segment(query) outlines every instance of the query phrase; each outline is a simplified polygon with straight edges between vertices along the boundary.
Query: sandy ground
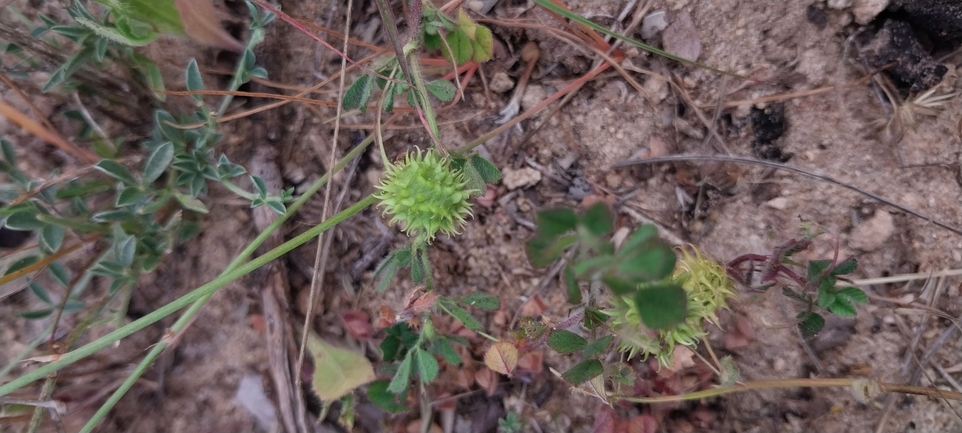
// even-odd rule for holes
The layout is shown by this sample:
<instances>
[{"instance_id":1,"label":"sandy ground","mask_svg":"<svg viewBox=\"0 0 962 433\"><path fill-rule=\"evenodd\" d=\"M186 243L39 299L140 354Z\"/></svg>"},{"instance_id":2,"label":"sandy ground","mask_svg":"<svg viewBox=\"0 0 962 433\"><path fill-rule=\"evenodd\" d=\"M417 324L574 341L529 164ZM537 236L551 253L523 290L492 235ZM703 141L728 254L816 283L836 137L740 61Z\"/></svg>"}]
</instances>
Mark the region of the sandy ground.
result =
<instances>
[{"instance_id":1,"label":"sandy ground","mask_svg":"<svg viewBox=\"0 0 962 433\"><path fill-rule=\"evenodd\" d=\"M783 110L787 128L773 144L791 157L787 164L821 173L879 195L947 224L962 225L957 161L962 110L956 96L933 116L919 115L914 125L904 125L900 141L885 131L893 110L870 82L855 83L864 76L848 37L860 29L854 8L833 9L821 2L678 1L653 1L649 11L666 11L669 24L688 13L701 48L698 62L762 79L750 84L628 49L630 64L659 74L676 76L681 89L644 73L631 73L649 95L642 95L613 72L587 84L526 143L517 132L487 142L484 149L509 176L533 168L541 179L515 191L501 185L492 207L478 205L462 236L438 239L431 254L442 295L460 295L479 290L499 295L505 310L482 317L492 335L506 335L510 319L524 302L537 294L548 308L543 315L554 322L568 315L563 293L556 284L538 293L543 271L528 266L522 247L537 210L554 205L576 205L588 194L614 198L622 204L619 224L631 228L644 221L655 221L666 237L693 244L723 263L743 253L765 253L799 234L801 220L814 223L837 235L841 257L857 257L860 265L854 279L956 268L962 263L962 238L920 219L833 185L787 172L724 164L679 164L617 170L608 168L641 152L752 155L752 108ZM256 327L260 309L257 275L222 289L176 346L120 404L102 431L229 431L264 428L234 398L244 376L271 389L263 340ZM780 295L744 292L722 320L728 330L738 317L747 318L756 335L747 346L726 350L724 331L713 330L709 341L720 355L733 355L744 380L865 375L896 383L906 382L900 373L910 342L918 335L917 356L926 350L950 323L934 315L897 312L894 304L874 299L851 320L831 320L820 337L806 344L790 325L801 308ZM675 407L664 420L664 431L875 431L888 397L859 402L848 389L754 391ZM215 188L202 235L177 249L158 274L144 278L131 306L131 315L142 314L213 278L255 233L243 207L229 201L226 192ZM375 223L378 213L369 210L336 229L322 307L315 322L322 336L377 356L375 345L353 341L341 327L340 313L357 308L376 318L382 305L398 306L413 285L404 275L384 294L374 294L371 268L352 281L349 270L382 235ZM601 402L576 393L546 370L530 383L505 382L491 398L475 396L458 404L456 426L478 432L479 406L496 415L519 407L545 431L589 431ZM324 172L333 127L303 107L288 106L268 118L266 136L253 135L252 119L225 126L224 151L239 161L249 157L254 140L269 140L281 149L280 167L290 185L308 184ZM336 59L298 31L278 21L257 53L273 80L303 87L336 70ZM443 136L457 146L494 127L491 118L510 97L511 87L485 94L475 81L458 107L441 114ZM556 41L540 41L543 57L521 105L530 107L591 67L592 58ZM881 431L949 431L960 429L959 420L944 401L898 395ZM164 324L152 327L98 357L99 379L82 376L60 391L91 397L93 385L123 378L129 366L162 333ZM14 313L33 302L26 295L0 303L0 361L5 361L42 331L45 323L18 318ZM866 290L877 298L919 297L952 318L960 314L958 281L948 279L937 292L934 284L878 285ZM181 41L163 41L150 52L168 58L173 89L190 54L202 65L221 66L215 52L186 48ZM64 156L25 150L43 148L39 141L3 122L0 131L18 143L26 166L40 173L63 162ZM746 102L717 113L717 137L706 144L707 129L692 105L712 120L717 104L822 88L836 85L833 91L766 104ZM925 367L920 385L948 386L932 364L948 368L962 363L959 338L950 338ZM308 284L314 246L298 250L288 261L293 298ZM568 2L572 10L610 26L627 2ZM288 14L321 23L344 20L328 6L283 2ZM378 158L371 153L354 176L347 202L371 191ZM693 177L709 184L697 213L678 198ZM390 153L424 142L424 136L410 129L388 132ZM959 91L959 54L945 59L948 71L935 94ZM378 37L371 29L373 3L355 9L357 37ZM545 38L542 33L494 29L505 45L518 50L521 40ZM500 70L516 81L521 65L498 59L485 69L489 83ZM319 199L287 228L298 233L320 218ZM548 352L544 365L563 372L579 360ZM50 115L65 107L58 97L37 96L34 102ZM831 258L833 244L827 235L804 258ZM337 148L344 150L366 131L342 132ZM809 16L809 4L824 12L824 28ZM345 118L345 123L371 123L372 114ZM523 124L525 133L547 117L543 114ZM95 407L76 411L71 418L87 417ZM550 23L541 13L528 12L527 18ZM384 421L405 425L413 414ZM689 414L709 411L701 425ZM93 330L91 338L113 329L107 325ZM628 415L640 413L638 407L619 409ZM524 9L502 8L495 15ZM20 104L5 91L4 100Z\"/></svg>"}]
</instances>

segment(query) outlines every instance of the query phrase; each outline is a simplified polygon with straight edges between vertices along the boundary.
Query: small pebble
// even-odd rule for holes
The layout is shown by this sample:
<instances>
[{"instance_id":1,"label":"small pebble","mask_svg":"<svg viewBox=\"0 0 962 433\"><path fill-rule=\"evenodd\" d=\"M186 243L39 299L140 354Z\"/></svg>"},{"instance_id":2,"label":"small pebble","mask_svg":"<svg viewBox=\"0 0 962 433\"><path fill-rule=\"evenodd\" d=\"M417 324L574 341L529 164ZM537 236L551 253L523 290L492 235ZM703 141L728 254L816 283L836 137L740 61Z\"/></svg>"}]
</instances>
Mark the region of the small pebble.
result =
<instances>
[{"instance_id":1,"label":"small pebble","mask_svg":"<svg viewBox=\"0 0 962 433\"><path fill-rule=\"evenodd\" d=\"M503 71L499 71L494 74L489 85L492 91L499 93L504 93L514 88L515 82Z\"/></svg>"},{"instance_id":2,"label":"small pebble","mask_svg":"<svg viewBox=\"0 0 962 433\"><path fill-rule=\"evenodd\" d=\"M540 172L530 167L524 167L516 170L507 168L502 170L503 184L510 190L536 185L540 181L542 177Z\"/></svg>"},{"instance_id":3,"label":"small pebble","mask_svg":"<svg viewBox=\"0 0 962 433\"><path fill-rule=\"evenodd\" d=\"M780 358L776 358L774 362L773 363L773 368L775 371L779 371L779 372L784 370L786 366L786 362L784 359Z\"/></svg>"},{"instance_id":4,"label":"small pebble","mask_svg":"<svg viewBox=\"0 0 962 433\"><path fill-rule=\"evenodd\" d=\"M765 206L778 210L786 210L788 203L788 198L784 197L777 197L773 199L766 202Z\"/></svg>"},{"instance_id":5,"label":"small pebble","mask_svg":"<svg viewBox=\"0 0 962 433\"><path fill-rule=\"evenodd\" d=\"M858 24L865 25L875 19L889 4L889 0L856 0L852 10L855 20Z\"/></svg>"},{"instance_id":6,"label":"small pebble","mask_svg":"<svg viewBox=\"0 0 962 433\"><path fill-rule=\"evenodd\" d=\"M672 23L662 33L662 42L666 51L689 60L695 60L700 56L702 49L702 44L700 38L692 20L691 15L687 12L681 12L676 17Z\"/></svg>"},{"instance_id":7,"label":"small pebble","mask_svg":"<svg viewBox=\"0 0 962 433\"><path fill-rule=\"evenodd\" d=\"M641 35L643 39L649 40L667 27L668 23L666 19L666 13L662 9L651 13L643 19L641 30Z\"/></svg>"},{"instance_id":8,"label":"small pebble","mask_svg":"<svg viewBox=\"0 0 962 433\"><path fill-rule=\"evenodd\" d=\"M882 210L878 210L872 217L865 220L853 229L849 241L849 245L854 248L867 252L875 251L885 244L895 231L894 219L891 214Z\"/></svg>"},{"instance_id":9,"label":"small pebble","mask_svg":"<svg viewBox=\"0 0 962 433\"><path fill-rule=\"evenodd\" d=\"M851 6L854 0L828 0L827 4L830 9L836 9L838 10L845 9Z\"/></svg>"}]
</instances>

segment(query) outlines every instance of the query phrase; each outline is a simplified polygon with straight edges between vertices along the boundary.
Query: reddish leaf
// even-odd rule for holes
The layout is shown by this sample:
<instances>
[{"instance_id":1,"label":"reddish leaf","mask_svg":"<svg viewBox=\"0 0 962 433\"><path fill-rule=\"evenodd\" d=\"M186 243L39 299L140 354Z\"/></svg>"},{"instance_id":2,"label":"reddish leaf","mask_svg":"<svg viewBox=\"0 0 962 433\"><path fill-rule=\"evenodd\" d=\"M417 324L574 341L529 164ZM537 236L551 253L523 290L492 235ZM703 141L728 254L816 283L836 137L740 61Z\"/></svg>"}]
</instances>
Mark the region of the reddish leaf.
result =
<instances>
[{"instance_id":1,"label":"reddish leaf","mask_svg":"<svg viewBox=\"0 0 962 433\"><path fill-rule=\"evenodd\" d=\"M492 396L496 390L498 382L497 374L488 368L483 368L475 374L475 380L480 387L485 390L488 396Z\"/></svg>"},{"instance_id":2,"label":"reddish leaf","mask_svg":"<svg viewBox=\"0 0 962 433\"><path fill-rule=\"evenodd\" d=\"M517 365L518 370L534 374L536 375L541 373L544 367L543 363L544 357L544 351L533 351L527 353L520 358Z\"/></svg>"},{"instance_id":3,"label":"reddish leaf","mask_svg":"<svg viewBox=\"0 0 962 433\"><path fill-rule=\"evenodd\" d=\"M535 294L521 306L520 317L535 317L539 316L547 310L547 306L546 304L539 294Z\"/></svg>"},{"instance_id":4,"label":"reddish leaf","mask_svg":"<svg viewBox=\"0 0 962 433\"><path fill-rule=\"evenodd\" d=\"M436 302L438 296L436 292L432 291L425 293L421 296L411 302L407 308L411 310L415 314L420 314L425 312L429 310Z\"/></svg>"},{"instance_id":5,"label":"reddish leaf","mask_svg":"<svg viewBox=\"0 0 962 433\"><path fill-rule=\"evenodd\" d=\"M634 417L627 421L625 427L622 431L629 433L653 433L657 432L658 424L654 417L647 414L643 414Z\"/></svg>"},{"instance_id":6,"label":"reddish leaf","mask_svg":"<svg viewBox=\"0 0 962 433\"><path fill-rule=\"evenodd\" d=\"M497 372L509 376L518 364L519 354L517 349L513 344L506 342L499 342L492 345L485 354L484 361L487 366Z\"/></svg>"},{"instance_id":7,"label":"reddish leaf","mask_svg":"<svg viewBox=\"0 0 962 433\"><path fill-rule=\"evenodd\" d=\"M380 310L380 315L377 327L382 329L395 325L395 320L396 314L393 309L388 306L382 306Z\"/></svg>"},{"instance_id":8,"label":"reddish leaf","mask_svg":"<svg viewBox=\"0 0 962 433\"><path fill-rule=\"evenodd\" d=\"M735 329L747 339L752 341L755 337L755 332L749 320L743 316L739 315L735 317Z\"/></svg>"},{"instance_id":9,"label":"reddish leaf","mask_svg":"<svg viewBox=\"0 0 962 433\"><path fill-rule=\"evenodd\" d=\"M470 389L471 385L475 383L476 377L475 370L467 365L463 365L462 367L452 369L452 375L453 377L450 382L463 389Z\"/></svg>"},{"instance_id":10,"label":"reddish leaf","mask_svg":"<svg viewBox=\"0 0 962 433\"><path fill-rule=\"evenodd\" d=\"M423 287L417 287L406 296L404 302L403 310L395 316L395 320L398 322L408 321L415 316L423 313L431 309L437 301L438 294L434 291L424 292Z\"/></svg>"},{"instance_id":11,"label":"reddish leaf","mask_svg":"<svg viewBox=\"0 0 962 433\"><path fill-rule=\"evenodd\" d=\"M260 314L256 314L248 317L249 322L254 329L259 333L262 334L266 332L266 321L265 316Z\"/></svg>"},{"instance_id":12,"label":"reddish leaf","mask_svg":"<svg viewBox=\"0 0 962 433\"><path fill-rule=\"evenodd\" d=\"M368 340L372 337L374 330L369 317L366 312L358 310L352 310L346 312L341 315L341 320L343 325L350 335L356 339L364 341Z\"/></svg>"},{"instance_id":13,"label":"reddish leaf","mask_svg":"<svg viewBox=\"0 0 962 433\"><path fill-rule=\"evenodd\" d=\"M480 205L490 209L494 206L498 195L497 192L497 187L493 185L487 184L486 186L485 193L482 195L477 197L475 200Z\"/></svg>"},{"instance_id":14,"label":"reddish leaf","mask_svg":"<svg viewBox=\"0 0 962 433\"><path fill-rule=\"evenodd\" d=\"M617 433L616 428L617 421L615 411L606 405L601 404L599 409L596 412L596 417L592 432L595 433Z\"/></svg>"}]
</instances>

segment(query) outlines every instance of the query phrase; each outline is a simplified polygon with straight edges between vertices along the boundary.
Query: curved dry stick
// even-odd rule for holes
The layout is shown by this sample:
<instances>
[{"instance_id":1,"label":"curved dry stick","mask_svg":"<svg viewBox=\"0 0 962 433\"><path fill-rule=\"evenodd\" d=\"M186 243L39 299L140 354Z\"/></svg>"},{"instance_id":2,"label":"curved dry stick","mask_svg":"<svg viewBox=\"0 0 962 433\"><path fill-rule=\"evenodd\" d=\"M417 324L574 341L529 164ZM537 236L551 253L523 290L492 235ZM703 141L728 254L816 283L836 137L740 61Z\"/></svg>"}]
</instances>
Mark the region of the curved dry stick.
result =
<instances>
[{"instance_id":1,"label":"curved dry stick","mask_svg":"<svg viewBox=\"0 0 962 433\"><path fill-rule=\"evenodd\" d=\"M660 163L702 161L707 162L725 162L763 166L797 173L833 184L863 195L921 219L928 221L937 226L962 236L962 229L946 224L901 205L883 197L838 180L823 174L779 163L746 157L718 155L675 155L669 156L627 161L615 164L608 169L622 168L636 165Z\"/></svg>"},{"instance_id":2,"label":"curved dry stick","mask_svg":"<svg viewBox=\"0 0 962 433\"><path fill-rule=\"evenodd\" d=\"M813 388L818 387L858 387L868 391L866 397L870 398L881 392L890 392L912 394L958 401L962 400L962 393L935 388L889 383L867 379L841 378L814 378L812 379L786 379L764 380L741 383L734 385L714 388L685 394L646 398L642 397L611 396L612 400L618 400L650 404L702 399L703 398L715 397L727 394L758 390L803 387ZM867 387L878 387L873 390Z\"/></svg>"}]
</instances>

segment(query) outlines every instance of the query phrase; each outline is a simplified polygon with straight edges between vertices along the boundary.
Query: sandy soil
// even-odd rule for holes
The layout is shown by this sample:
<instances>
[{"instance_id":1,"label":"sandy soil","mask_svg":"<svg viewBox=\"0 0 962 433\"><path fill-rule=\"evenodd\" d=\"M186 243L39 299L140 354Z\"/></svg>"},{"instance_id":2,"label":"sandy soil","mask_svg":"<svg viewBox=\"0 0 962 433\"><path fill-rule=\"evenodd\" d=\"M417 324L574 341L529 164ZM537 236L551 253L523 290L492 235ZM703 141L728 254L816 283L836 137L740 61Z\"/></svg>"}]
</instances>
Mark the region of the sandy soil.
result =
<instances>
[{"instance_id":1,"label":"sandy soil","mask_svg":"<svg viewBox=\"0 0 962 433\"><path fill-rule=\"evenodd\" d=\"M690 13L702 63L759 79L750 84L630 49L627 54L632 66L677 79L680 88L644 73L631 73L648 94L643 96L614 72L588 83L555 116L539 115L523 124L525 134L543 120L547 125L525 142L517 131L489 141L483 149L509 176L533 168L541 179L515 191L499 185L493 206L478 205L462 236L436 240L432 254L437 283L444 296L483 291L499 295L504 309L482 317L492 335L507 335L512 316L533 296L543 300L547 320L558 321L569 313L557 281L541 289L544 271L531 268L522 252L537 210L556 205L579 205L587 194L618 200L621 227L655 221L666 238L693 244L722 263L744 253L764 254L800 233L801 220L820 225L837 236L841 256L860 260L855 279L956 268L962 263L962 238L923 220L834 185L782 171L727 164L677 164L614 170L609 167L641 153L753 155L752 109L783 110L787 128L773 145L790 156L789 165L823 173L951 225L962 225L957 161L962 110L956 96L933 116L918 115L916 124L903 126L901 140L885 131L893 110L872 82L858 82L864 75L849 38L860 29L854 7L834 9L822 2L655 1L648 11L666 11L669 24ZM709 342L720 355L733 355L744 380L866 376L904 384L901 370L913 338L919 338L914 353L919 357L950 324L934 314L908 313L879 298L920 298L949 317L960 315L958 280L948 279L938 291L933 284L879 285L866 289L875 298L851 320L832 320L816 340L805 342L790 326L800 307L779 295L744 292L721 319L726 330L742 317L754 328L755 336L745 347L727 348L725 331L713 329ZM260 278L255 275L221 290L176 346L120 404L101 431L243 431L265 428L234 399L245 376L272 392L262 334L258 331ZM845 388L763 390L668 407L663 431L875 431L889 398L895 402L879 431L949 431L959 429L958 405L923 397L881 396L862 404ZM143 279L129 314L133 319L215 277L255 234L246 209L227 199L227 191L214 189L202 235L177 249L157 274ZM340 314L357 308L376 318L384 304L396 308L414 285L403 274L385 294L375 294L371 266L352 279L351 270L366 250L384 238L371 209L335 229L323 299L314 323L321 335L377 357L376 343L355 342L342 327ZM290 186L308 185L325 171L331 146L333 112L290 105L266 115L229 124L221 145L232 159L246 161L257 143L269 142L280 149L279 166ZM506 411L521 410L545 432L590 431L602 402L575 392L547 370L529 380L504 382L490 398L478 393L457 403L455 431L482 431ZM539 40L543 54L522 104L528 108L590 69L594 58L536 32L493 27L508 53L483 68L489 85L500 71L515 82L522 68L515 54L528 39ZM291 27L276 21L257 55L275 81L305 87L337 70L340 60ZM475 80L458 106L441 114L442 135L455 147L495 127L493 117L511 95L511 86L486 93ZM161 323L103 353L95 363L104 375L73 380L60 392L90 398L96 385L119 379L170 323ZM44 324L14 315L32 301L24 295L0 304L0 362L42 332ZM149 53L168 60L169 87L177 89L183 67L192 55L204 67L226 69L223 56L168 39L151 47ZM43 148L39 141L0 121L0 129L23 150L24 164L39 173L70 162L63 156L25 150ZM927 365L919 385L949 387L933 365L949 368L962 362L958 337L949 339ZM301 299L314 257L313 242L287 259L293 300ZM343 12L319 3L281 2L290 15L323 24L343 22ZM369 193L378 175L379 158L370 152L351 179L347 203ZM571 2L572 10L610 27L627 2ZM366 2L354 10L356 37L381 44L373 2ZM390 154L427 141L415 128L387 132ZM957 52L943 60L949 70L935 92L942 95L962 89ZM315 200L287 226L288 234L297 234L320 219L322 200ZM708 184L697 212L679 199L696 179ZM817 89L835 85L832 91L765 104L751 102L755 98ZM51 116L64 108L66 99L40 95L33 101ZM547 352L544 365L563 372L579 360ZM362 402L358 425L370 430L383 415ZM368 131L348 129L335 145L341 154ZM833 244L827 235L804 258L831 258ZM524 11L523 2L503 2L491 15L504 18ZM717 116L715 140L694 111L697 106L709 120ZM416 413L383 419L384 425L406 425ZM372 123L373 114L347 117L345 124ZM95 403L70 415L81 422L97 407ZM652 410L636 406L618 408L624 417ZM528 11L523 17L550 24L544 12ZM809 4L823 12L824 27L810 17ZM715 113L718 102L748 101ZM342 189L347 175L337 175L334 190ZM107 325L93 330L91 338L114 329ZM238 110L262 103L240 100ZM242 17L243 8L231 1L230 9ZM4 89L3 100L21 104Z\"/></svg>"}]
</instances>

